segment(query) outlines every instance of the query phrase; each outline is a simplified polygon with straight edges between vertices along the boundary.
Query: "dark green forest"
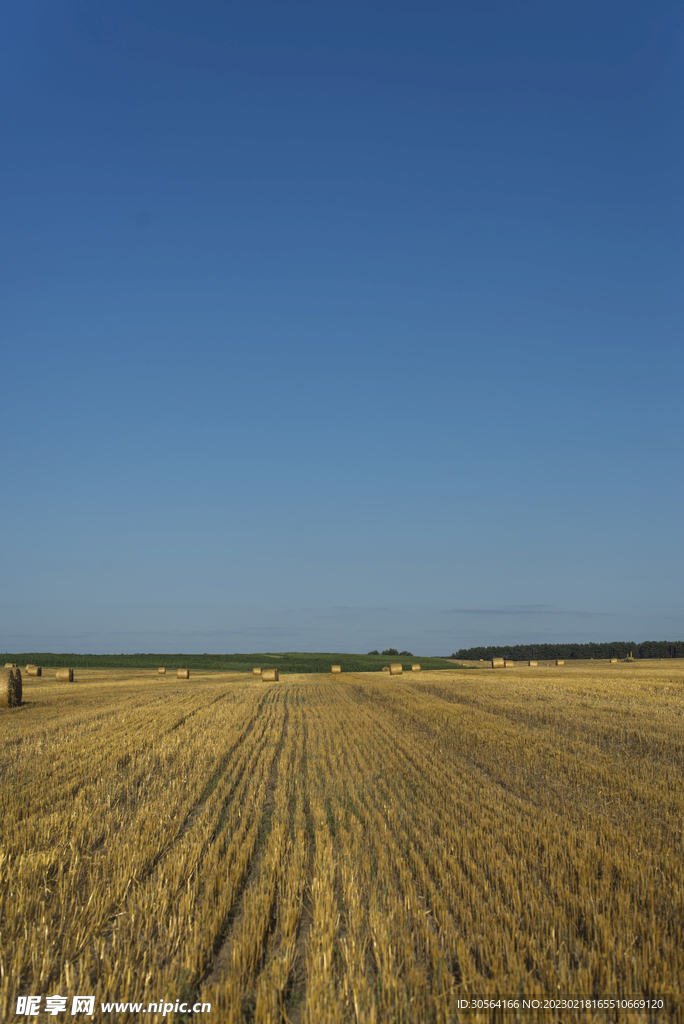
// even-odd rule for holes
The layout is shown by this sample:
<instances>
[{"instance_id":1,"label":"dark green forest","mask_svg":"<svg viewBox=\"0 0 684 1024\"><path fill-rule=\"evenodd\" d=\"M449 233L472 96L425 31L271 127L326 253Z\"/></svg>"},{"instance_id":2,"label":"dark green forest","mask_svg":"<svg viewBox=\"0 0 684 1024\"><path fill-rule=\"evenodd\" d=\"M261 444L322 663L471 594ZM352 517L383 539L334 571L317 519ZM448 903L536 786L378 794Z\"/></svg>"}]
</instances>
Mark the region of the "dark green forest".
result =
<instances>
[{"instance_id":1,"label":"dark green forest","mask_svg":"<svg viewBox=\"0 0 684 1024\"><path fill-rule=\"evenodd\" d=\"M621 641L613 641L605 643L537 644L476 647L458 650L451 657L466 660L488 660L494 657L502 657L512 660L594 659L627 658L632 654L635 659L684 658L684 641L645 641L641 643Z\"/></svg>"}]
</instances>

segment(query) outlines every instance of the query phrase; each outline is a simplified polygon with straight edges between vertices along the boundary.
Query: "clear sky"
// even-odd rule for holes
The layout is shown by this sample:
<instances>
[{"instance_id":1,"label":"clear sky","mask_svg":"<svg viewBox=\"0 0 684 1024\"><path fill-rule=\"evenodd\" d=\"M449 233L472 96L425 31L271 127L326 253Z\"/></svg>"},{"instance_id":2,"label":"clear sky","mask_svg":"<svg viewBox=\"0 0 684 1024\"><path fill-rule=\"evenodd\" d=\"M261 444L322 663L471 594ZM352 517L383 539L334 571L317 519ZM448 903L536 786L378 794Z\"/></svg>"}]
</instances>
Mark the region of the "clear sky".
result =
<instances>
[{"instance_id":1,"label":"clear sky","mask_svg":"<svg viewBox=\"0 0 684 1024\"><path fill-rule=\"evenodd\" d=\"M0 81L3 95L1 183L2 460L0 646L9 651L137 652L142 651L368 650L391 645L430 655L483 643L682 638L684 621L682 558L684 384L683 311L684 34L680 5L669 0L549 2L469 0L214 2L207 0L21 0L0 14Z\"/></svg>"}]
</instances>

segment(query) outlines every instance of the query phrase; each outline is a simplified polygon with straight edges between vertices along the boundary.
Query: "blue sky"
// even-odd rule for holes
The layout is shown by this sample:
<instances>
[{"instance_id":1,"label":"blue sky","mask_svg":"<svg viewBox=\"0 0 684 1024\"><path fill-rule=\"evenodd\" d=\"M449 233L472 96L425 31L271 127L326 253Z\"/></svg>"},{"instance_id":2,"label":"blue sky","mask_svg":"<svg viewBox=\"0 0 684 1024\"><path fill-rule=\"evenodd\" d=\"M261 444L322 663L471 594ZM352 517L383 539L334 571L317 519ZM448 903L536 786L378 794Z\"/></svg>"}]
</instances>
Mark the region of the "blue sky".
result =
<instances>
[{"instance_id":1,"label":"blue sky","mask_svg":"<svg viewBox=\"0 0 684 1024\"><path fill-rule=\"evenodd\" d=\"M683 25L675 2L365 3L69 2L24 1L0 14L4 157L0 168L3 474L0 643L6 650L134 651L365 650L390 645L434 655L481 643L682 637L683 229Z\"/></svg>"}]
</instances>

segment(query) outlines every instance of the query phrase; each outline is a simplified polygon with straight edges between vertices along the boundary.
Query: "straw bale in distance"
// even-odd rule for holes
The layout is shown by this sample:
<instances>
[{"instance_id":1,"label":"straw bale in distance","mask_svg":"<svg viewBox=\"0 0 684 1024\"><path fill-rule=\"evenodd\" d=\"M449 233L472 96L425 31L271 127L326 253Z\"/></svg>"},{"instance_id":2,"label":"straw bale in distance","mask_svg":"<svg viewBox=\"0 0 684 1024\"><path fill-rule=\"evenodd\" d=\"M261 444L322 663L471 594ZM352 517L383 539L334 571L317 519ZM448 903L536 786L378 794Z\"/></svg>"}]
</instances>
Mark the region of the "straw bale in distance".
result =
<instances>
[{"instance_id":1,"label":"straw bale in distance","mask_svg":"<svg viewBox=\"0 0 684 1024\"><path fill-rule=\"evenodd\" d=\"M190 677L189 669L177 669L177 679L189 679Z\"/></svg>"},{"instance_id":2,"label":"straw bale in distance","mask_svg":"<svg viewBox=\"0 0 684 1024\"><path fill-rule=\"evenodd\" d=\"M5 668L8 669L13 669L17 667L15 663L5 663Z\"/></svg>"},{"instance_id":3,"label":"straw bale in distance","mask_svg":"<svg viewBox=\"0 0 684 1024\"><path fill-rule=\"evenodd\" d=\"M4 668L0 677L0 705L10 707L17 707L21 705L22 701L22 679L20 670L15 668Z\"/></svg>"},{"instance_id":4,"label":"straw bale in distance","mask_svg":"<svg viewBox=\"0 0 684 1024\"><path fill-rule=\"evenodd\" d=\"M333 674L337 674L341 673L341 666L339 665L332 665L331 668L331 673Z\"/></svg>"},{"instance_id":5,"label":"straw bale in distance","mask_svg":"<svg viewBox=\"0 0 684 1024\"><path fill-rule=\"evenodd\" d=\"M261 676L262 680L267 681L279 681L279 674L277 669L266 669L262 671Z\"/></svg>"},{"instance_id":6,"label":"straw bale in distance","mask_svg":"<svg viewBox=\"0 0 684 1024\"><path fill-rule=\"evenodd\" d=\"M413 672L417 672L421 670L421 668L420 664L415 663L417 664L412 664L411 669Z\"/></svg>"},{"instance_id":7,"label":"straw bale in distance","mask_svg":"<svg viewBox=\"0 0 684 1024\"><path fill-rule=\"evenodd\" d=\"M565 664L564 660L556 660L556 665L558 666L562 666Z\"/></svg>"},{"instance_id":8,"label":"straw bale in distance","mask_svg":"<svg viewBox=\"0 0 684 1024\"><path fill-rule=\"evenodd\" d=\"M56 681L64 681L73 682L74 678L73 668L69 668L67 669L60 669L56 671L55 676Z\"/></svg>"},{"instance_id":9,"label":"straw bale in distance","mask_svg":"<svg viewBox=\"0 0 684 1024\"><path fill-rule=\"evenodd\" d=\"M158 667L158 674L166 674L166 668L164 667Z\"/></svg>"},{"instance_id":10,"label":"straw bale in distance","mask_svg":"<svg viewBox=\"0 0 684 1024\"><path fill-rule=\"evenodd\" d=\"M383 666L382 671L385 672L389 673L390 671L390 667L388 666Z\"/></svg>"},{"instance_id":11,"label":"straw bale in distance","mask_svg":"<svg viewBox=\"0 0 684 1024\"><path fill-rule=\"evenodd\" d=\"M504 667L507 668L511 668L515 667L515 662L511 660L506 660L504 663Z\"/></svg>"},{"instance_id":12,"label":"straw bale in distance","mask_svg":"<svg viewBox=\"0 0 684 1024\"><path fill-rule=\"evenodd\" d=\"M403 667L401 663L390 663L390 674L393 675L403 674Z\"/></svg>"},{"instance_id":13,"label":"straw bale in distance","mask_svg":"<svg viewBox=\"0 0 684 1024\"><path fill-rule=\"evenodd\" d=\"M616 658L611 658L610 660L610 664L616 664L618 663L618 659Z\"/></svg>"},{"instance_id":14,"label":"straw bale in distance","mask_svg":"<svg viewBox=\"0 0 684 1024\"><path fill-rule=\"evenodd\" d=\"M262 669L259 667L253 667L252 671L254 676L261 676L262 674Z\"/></svg>"},{"instance_id":15,"label":"straw bale in distance","mask_svg":"<svg viewBox=\"0 0 684 1024\"><path fill-rule=\"evenodd\" d=\"M26 670L27 675L31 676L42 677L42 667L34 665L27 665Z\"/></svg>"},{"instance_id":16,"label":"straw bale in distance","mask_svg":"<svg viewBox=\"0 0 684 1024\"><path fill-rule=\"evenodd\" d=\"M492 668L503 668L505 663L503 658L492 658L491 665Z\"/></svg>"},{"instance_id":17,"label":"straw bale in distance","mask_svg":"<svg viewBox=\"0 0 684 1024\"><path fill-rule=\"evenodd\" d=\"M536 661L529 661L528 665L530 666L528 667L536 667L538 666L538 662Z\"/></svg>"}]
</instances>

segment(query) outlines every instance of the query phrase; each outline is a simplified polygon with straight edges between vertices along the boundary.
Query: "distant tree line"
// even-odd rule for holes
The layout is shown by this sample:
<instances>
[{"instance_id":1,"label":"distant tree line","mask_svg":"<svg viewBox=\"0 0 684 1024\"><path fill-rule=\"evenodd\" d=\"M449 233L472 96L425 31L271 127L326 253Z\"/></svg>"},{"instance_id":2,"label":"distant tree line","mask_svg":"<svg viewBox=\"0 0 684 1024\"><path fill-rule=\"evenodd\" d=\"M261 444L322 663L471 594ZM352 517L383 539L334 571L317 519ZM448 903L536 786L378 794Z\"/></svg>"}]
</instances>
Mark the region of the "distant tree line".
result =
<instances>
[{"instance_id":1,"label":"distant tree line","mask_svg":"<svg viewBox=\"0 0 684 1024\"><path fill-rule=\"evenodd\" d=\"M539 644L474 647L457 651L451 658L467 660L488 660L494 657L501 657L512 660L594 659L627 658L632 654L635 659L680 658L684 657L684 641L646 641L639 644L632 642L615 641L607 643Z\"/></svg>"},{"instance_id":2,"label":"distant tree line","mask_svg":"<svg viewBox=\"0 0 684 1024\"><path fill-rule=\"evenodd\" d=\"M369 652L369 656L376 655L380 653L384 656L399 656L414 657L411 651L405 650L400 652L398 649L393 648L389 648L379 652L376 650Z\"/></svg>"}]
</instances>

